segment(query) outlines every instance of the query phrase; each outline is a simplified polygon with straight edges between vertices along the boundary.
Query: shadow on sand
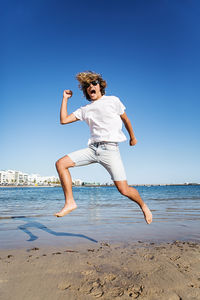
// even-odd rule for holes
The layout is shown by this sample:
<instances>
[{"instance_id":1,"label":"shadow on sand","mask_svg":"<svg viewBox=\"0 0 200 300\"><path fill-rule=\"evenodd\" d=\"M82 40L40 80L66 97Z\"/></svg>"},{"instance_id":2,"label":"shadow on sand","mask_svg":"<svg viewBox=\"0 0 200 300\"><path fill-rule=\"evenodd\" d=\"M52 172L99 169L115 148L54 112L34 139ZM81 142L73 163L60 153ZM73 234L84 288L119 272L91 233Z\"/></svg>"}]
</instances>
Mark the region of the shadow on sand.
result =
<instances>
[{"instance_id":1,"label":"shadow on sand","mask_svg":"<svg viewBox=\"0 0 200 300\"><path fill-rule=\"evenodd\" d=\"M30 220L30 221L24 224L17 227L18 229L23 231L24 232L29 235L29 239L27 241L31 242L37 240L38 238L38 236L34 235L30 230L30 228L36 228L44 231L55 236L59 236L74 237L83 238L95 243L98 243L98 241L94 239L82 234L78 234L62 232L57 232L49 228L43 224L34 220ZM14 216L9 218L16 219L27 219L27 217L25 216Z\"/></svg>"}]
</instances>

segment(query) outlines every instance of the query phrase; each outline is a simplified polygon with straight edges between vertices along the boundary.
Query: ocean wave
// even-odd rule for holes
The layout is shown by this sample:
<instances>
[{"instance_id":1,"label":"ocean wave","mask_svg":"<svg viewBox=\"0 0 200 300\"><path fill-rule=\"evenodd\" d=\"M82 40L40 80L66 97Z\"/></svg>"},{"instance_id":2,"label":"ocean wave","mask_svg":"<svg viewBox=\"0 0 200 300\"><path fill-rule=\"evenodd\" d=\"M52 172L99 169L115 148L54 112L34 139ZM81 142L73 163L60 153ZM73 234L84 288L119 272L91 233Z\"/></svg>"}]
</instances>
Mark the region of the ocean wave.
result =
<instances>
[{"instance_id":1,"label":"ocean wave","mask_svg":"<svg viewBox=\"0 0 200 300\"><path fill-rule=\"evenodd\" d=\"M36 218L41 217L49 216L52 214L38 214L34 215L28 215L14 216L0 216L0 220L9 219L18 219L29 218L33 218L38 217Z\"/></svg>"}]
</instances>

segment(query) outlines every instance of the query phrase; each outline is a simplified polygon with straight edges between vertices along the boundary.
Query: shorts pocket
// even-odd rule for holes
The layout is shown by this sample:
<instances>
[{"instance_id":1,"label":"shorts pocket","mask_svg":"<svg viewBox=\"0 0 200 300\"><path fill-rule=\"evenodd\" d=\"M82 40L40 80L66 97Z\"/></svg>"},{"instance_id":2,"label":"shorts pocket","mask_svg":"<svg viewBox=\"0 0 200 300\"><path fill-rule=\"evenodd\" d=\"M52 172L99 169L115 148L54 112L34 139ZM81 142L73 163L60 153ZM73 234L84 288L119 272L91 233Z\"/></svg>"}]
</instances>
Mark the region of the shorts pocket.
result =
<instances>
[{"instance_id":1,"label":"shorts pocket","mask_svg":"<svg viewBox=\"0 0 200 300\"><path fill-rule=\"evenodd\" d=\"M112 143L108 144L105 144L105 149L109 151L118 151L119 149L118 144L113 144L115 143L111 144Z\"/></svg>"}]
</instances>

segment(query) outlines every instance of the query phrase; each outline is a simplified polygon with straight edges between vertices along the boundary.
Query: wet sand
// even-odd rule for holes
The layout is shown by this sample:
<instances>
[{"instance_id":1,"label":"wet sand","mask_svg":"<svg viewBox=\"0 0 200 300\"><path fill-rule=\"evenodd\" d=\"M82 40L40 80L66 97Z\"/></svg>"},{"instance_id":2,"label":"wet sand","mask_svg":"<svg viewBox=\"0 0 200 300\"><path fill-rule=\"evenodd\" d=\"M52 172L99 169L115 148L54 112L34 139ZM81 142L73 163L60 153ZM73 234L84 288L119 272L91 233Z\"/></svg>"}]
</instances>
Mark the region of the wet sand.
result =
<instances>
[{"instance_id":1,"label":"wet sand","mask_svg":"<svg viewBox=\"0 0 200 300\"><path fill-rule=\"evenodd\" d=\"M106 242L99 243L94 246L90 244L78 245L74 245L70 247L35 247L17 250L0 250L0 298L6 300L17 300L21 299L36 300L50 299L54 300L71 299L116 299L179 300L196 300L200 299L200 243L175 241L170 243L146 243L142 242L132 243L109 244Z\"/></svg>"}]
</instances>

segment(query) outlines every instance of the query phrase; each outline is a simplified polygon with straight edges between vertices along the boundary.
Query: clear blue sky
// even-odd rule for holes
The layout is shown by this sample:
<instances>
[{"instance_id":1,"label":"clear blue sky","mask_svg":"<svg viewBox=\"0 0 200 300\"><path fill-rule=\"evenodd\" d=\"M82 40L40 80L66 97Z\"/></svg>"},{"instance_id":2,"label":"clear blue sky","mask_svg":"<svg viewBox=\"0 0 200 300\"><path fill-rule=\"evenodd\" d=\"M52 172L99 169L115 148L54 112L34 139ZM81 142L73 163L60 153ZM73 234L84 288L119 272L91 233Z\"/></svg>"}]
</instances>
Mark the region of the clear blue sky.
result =
<instances>
[{"instance_id":1,"label":"clear blue sky","mask_svg":"<svg viewBox=\"0 0 200 300\"><path fill-rule=\"evenodd\" d=\"M79 122L63 126L59 124L59 113L63 90L68 88L73 90L74 94L69 104L69 113L87 103L77 86L75 76L79 71L92 70L101 73L108 83L107 95L117 95L125 105L127 114L132 121L138 144L131 148L127 142L120 144L129 184L157 183L200 182L200 160L199 156L200 142L199 102L200 98L200 5L199 1L175 0L171 1L163 0L105 0L45 1L41 0L29 1L4 1L0 14L2 32L0 54L1 59L0 84L0 142L1 146L0 169L15 169L30 173L39 173L43 175L56 175L55 161L69 152L85 147L89 136L89 130L86 124ZM100 165L72 169L72 177L88 181L110 182L110 177Z\"/></svg>"}]
</instances>

